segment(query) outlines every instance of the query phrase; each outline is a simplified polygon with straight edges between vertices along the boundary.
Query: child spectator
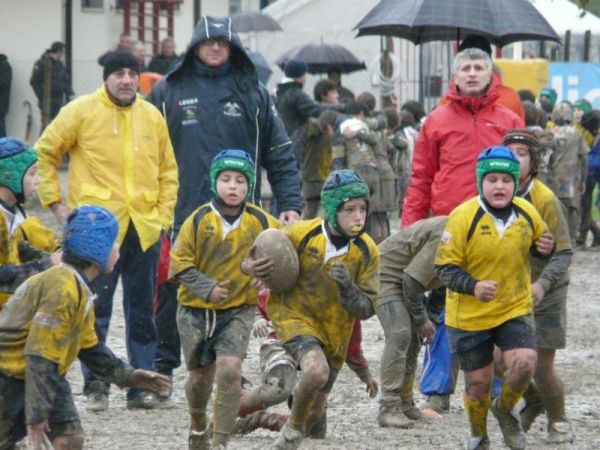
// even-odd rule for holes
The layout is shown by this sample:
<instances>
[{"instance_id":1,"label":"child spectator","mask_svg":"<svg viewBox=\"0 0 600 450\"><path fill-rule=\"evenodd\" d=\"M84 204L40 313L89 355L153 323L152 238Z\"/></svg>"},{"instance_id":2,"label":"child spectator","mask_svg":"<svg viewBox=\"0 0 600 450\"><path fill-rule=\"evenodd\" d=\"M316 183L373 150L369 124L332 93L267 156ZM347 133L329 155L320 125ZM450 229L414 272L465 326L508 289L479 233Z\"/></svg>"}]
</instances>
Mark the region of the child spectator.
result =
<instances>
[{"instance_id":1,"label":"child spectator","mask_svg":"<svg viewBox=\"0 0 600 450\"><path fill-rule=\"evenodd\" d=\"M37 156L35 150L23 141L8 137L0 139L0 210L2 214L0 221L0 310L12 292L30 275L45 270L60 261L60 253L51 256L46 252L55 252L59 246L58 240L53 231L43 226L38 218L27 215L22 204L32 198L36 192L39 181L37 174Z\"/></svg>"},{"instance_id":2,"label":"child spectator","mask_svg":"<svg viewBox=\"0 0 600 450\"><path fill-rule=\"evenodd\" d=\"M103 271L111 271L118 258L118 222L112 214L103 208L92 206L80 206L66 220L62 248L62 263L30 278L19 287L0 314L0 346L2 350L0 361L0 431L0 448L11 448L27 434L34 449L65 448L77 450L83 448L84 434L65 373L77 357L100 377L121 387L133 386L160 392L170 389L169 378L154 372L133 368L119 359L98 339L94 327L94 296L90 283Z\"/></svg>"},{"instance_id":3,"label":"child spectator","mask_svg":"<svg viewBox=\"0 0 600 450\"><path fill-rule=\"evenodd\" d=\"M241 370L253 324L256 293L251 287L251 277L268 276L273 268L272 260L267 257L255 260L244 260L258 234L265 229L280 226L279 222L263 210L247 202L254 191L255 167L250 155L241 150L223 150L213 158L210 169L211 202L200 207L185 220L171 252L170 277L181 283L178 293L177 323L184 357L189 374L185 389L191 418L189 449L203 449L209 446L209 432L206 411L214 380L216 383L216 394L213 402L212 447L226 446L234 426L240 404Z\"/></svg>"},{"instance_id":4,"label":"child spectator","mask_svg":"<svg viewBox=\"0 0 600 450\"><path fill-rule=\"evenodd\" d=\"M585 191L587 176L587 162L589 148L583 137L572 124L573 120L573 107L568 101L563 101L557 104L552 114L553 126L548 129L553 135L555 143L554 152L551 158L551 165L553 172L553 177L556 184L556 189L555 193L567 210L567 218L572 246L575 246L579 225L581 206L581 197Z\"/></svg>"},{"instance_id":5,"label":"child spectator","mask_svg":"<svg viewBox=\"0 0 600 450\"><path fill-rule=\"evenodd\" d=\"M325 213L325 220L317 219L296 222L284 230L298 252L300 263L300 273L296 286L283 294L272 295L267 305L267 311L277 334L284 347L303 372L297 384L290 417L276 441L275 449L296 449L321 414L329 393L345 359L355 319L366 319L374 314L374 307L379 285L378 277L379 253L372 239L364 233L369 204L369 190L365 182L353 170L339 170L331 173L324 184L321 197Z\"/></svg>"},{"instance_id":6,"label":"child spectator","mask_svg":"<svg viewBox=\"0 0 600 450\"><path fill-rule=\"evenodd\" d=\"M506 444L513 450L525 449L526 441L517 412L513 410L532 378L536 364L536 349L530 269L530 252L546 256L552 252L554 242L542 218L533 206L522 198L514 197L518 189L520 174L519 162L510 149L503 147L489 147L478 156L476 173L479 196L466 201L451 212L445 231L442 235L435 262L436 272L447 288L445 321L452 350L457 356L465 375L465 389L464 402L471 429L465 449L489 449L490 442L487 433L487 413L490 408L498 421ZM494 345L499 347L506 368L500 395L492 402L490 392L493 375L493 361Z\"/></svg>"}]
</instances>

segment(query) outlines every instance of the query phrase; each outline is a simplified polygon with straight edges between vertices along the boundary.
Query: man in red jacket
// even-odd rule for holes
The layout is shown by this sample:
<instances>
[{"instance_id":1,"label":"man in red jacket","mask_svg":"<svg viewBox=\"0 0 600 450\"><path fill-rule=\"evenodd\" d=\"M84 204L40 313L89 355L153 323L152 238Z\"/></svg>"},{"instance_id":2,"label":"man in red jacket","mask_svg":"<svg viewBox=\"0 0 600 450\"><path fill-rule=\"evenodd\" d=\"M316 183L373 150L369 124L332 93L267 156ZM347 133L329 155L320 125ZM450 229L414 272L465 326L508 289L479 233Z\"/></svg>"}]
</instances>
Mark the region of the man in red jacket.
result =
<instances>
[{"instance_id":1,"label":"man in red jacket","mask_svg":"<svg viewBox=\"0 0 600 450\"><path fill-rule=\"evenodd\" d=\"M492 77L492 64L489 55L483 50L476 48L468 48L456 54L453 65L453 79L448 92L449 103L440 106L430 114L422 128L416 143L413 161L413 171L405 197L401 225L405 227L419 220L430 216L447 215L462 202L476 195L475 169L477 156L485 147L499 145L506 130L515 127L523 127L523 121L513 112L496 102L498 95L499 77Z\"/></svg>"}]
</instances>

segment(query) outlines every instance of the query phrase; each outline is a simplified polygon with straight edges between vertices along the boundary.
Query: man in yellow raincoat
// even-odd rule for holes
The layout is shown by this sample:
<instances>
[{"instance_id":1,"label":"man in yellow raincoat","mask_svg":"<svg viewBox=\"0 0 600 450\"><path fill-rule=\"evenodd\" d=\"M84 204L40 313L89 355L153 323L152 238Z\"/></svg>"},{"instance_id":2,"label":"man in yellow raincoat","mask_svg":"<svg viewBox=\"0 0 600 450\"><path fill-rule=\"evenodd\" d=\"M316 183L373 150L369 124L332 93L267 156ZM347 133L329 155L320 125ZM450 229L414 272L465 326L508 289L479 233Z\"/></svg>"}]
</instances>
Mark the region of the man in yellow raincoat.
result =
<instances>
[{"instance_id":1,"label":"man in yellow raincoat","mask_svg":"<svg viewBox=\"0 0 600 450\"><path fill-rule=\"evenodd\" d=\"M59 223L63 223L71 208L85 204L93 204L105 207L116 216L120 227L118 241L121 246L119 262L111 274L101 275L96 282L98 295L95 305L96 325L101 342L105 341L112 310L112 300L118 279L122 275L128 358L134 368L152 369L157 345L157 338L153 304L161 233L171 227L178 186L177 168L165 121L157 109L137 94L139 79L138 61L128 51L115 51L108 57L104 67L104 84L94 93L80 97L64 107L40 138L35 147L39 155L40 199L43 206L51 208ZM84 391L88 398L88 409L103 410L108 407L108 385L96 379L84 368L85 383ZM128 408L152 408L160 403L154 394L132 389L127 394ZM69 155L68 196L65 200L60 189L58 169L65 154Z\"/></svg>"}]
</instances>

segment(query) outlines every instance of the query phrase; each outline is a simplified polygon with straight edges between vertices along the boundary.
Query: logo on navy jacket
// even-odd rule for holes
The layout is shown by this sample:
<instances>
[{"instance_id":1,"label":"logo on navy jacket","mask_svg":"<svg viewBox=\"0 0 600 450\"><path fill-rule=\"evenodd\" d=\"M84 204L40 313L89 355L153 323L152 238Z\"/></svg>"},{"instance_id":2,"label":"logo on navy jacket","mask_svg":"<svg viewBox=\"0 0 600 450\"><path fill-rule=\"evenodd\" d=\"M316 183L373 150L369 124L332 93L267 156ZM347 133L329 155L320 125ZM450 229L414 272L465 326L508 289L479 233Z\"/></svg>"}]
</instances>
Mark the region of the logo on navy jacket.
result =
<instances>
[{"instance_id":1,"label":"logo on navy jacket","mask_svg":"<svg viewBox=\"0 0 600 450\"><path fill-rule=\"evenodd\" d=\"M228 102L224 105L223 110L223 114L232 117L239 117L242 115L240 106L235 102Z\"/></svg>"},{"instance_id":2,"label":"logo on navy jacket","mask_svg":"<svg viewBox=\"0 0 600 450\"><path fill-rule=\"evenodd\" d=\"M179 100L178 104L181 109L183 113L183 117L181 122L182 126L195 125L199 123L197 116L197 110L198 98L189 98L185 99Z\"/></svg>"}]
</instances>

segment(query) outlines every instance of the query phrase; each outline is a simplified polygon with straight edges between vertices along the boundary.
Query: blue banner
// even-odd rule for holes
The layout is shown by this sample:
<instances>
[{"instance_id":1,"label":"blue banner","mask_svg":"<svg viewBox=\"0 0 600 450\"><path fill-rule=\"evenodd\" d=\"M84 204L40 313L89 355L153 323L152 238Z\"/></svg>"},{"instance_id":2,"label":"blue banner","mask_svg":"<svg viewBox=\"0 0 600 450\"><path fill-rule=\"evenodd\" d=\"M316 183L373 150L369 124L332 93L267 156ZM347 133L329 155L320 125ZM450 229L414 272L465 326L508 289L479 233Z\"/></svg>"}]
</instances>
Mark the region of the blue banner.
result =
<instances>
[{"instance_id":1,"label":"blue banner","mask_svg":"<svg viewBox=\"0 0 600 450\"><path fill-rule=\"evenodd\" d=\"M551 62L549 65L549 76L550 86L554 88L558 94L558 100L568 100L573 102L579 99L584 98L591 102L595 109L600 109L600 64L596 63L567 63Z\"/></svg>"}]
</instances>

